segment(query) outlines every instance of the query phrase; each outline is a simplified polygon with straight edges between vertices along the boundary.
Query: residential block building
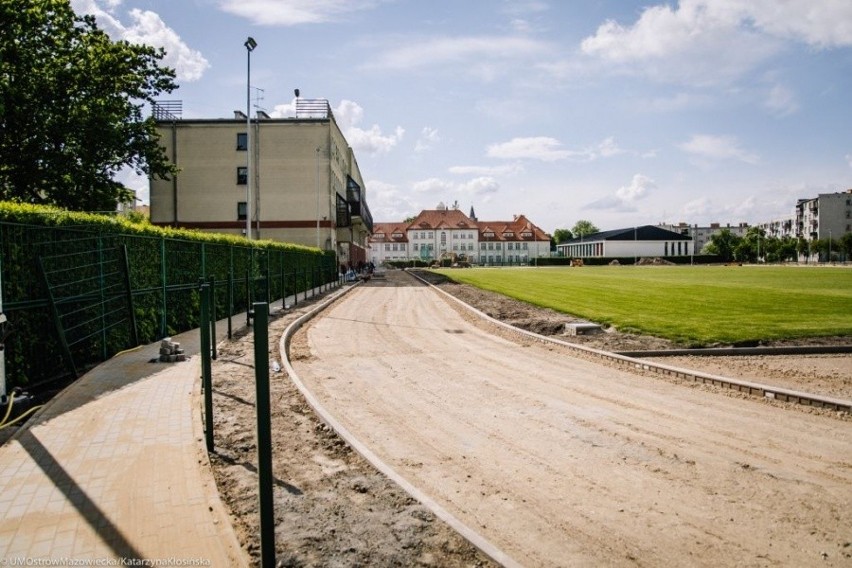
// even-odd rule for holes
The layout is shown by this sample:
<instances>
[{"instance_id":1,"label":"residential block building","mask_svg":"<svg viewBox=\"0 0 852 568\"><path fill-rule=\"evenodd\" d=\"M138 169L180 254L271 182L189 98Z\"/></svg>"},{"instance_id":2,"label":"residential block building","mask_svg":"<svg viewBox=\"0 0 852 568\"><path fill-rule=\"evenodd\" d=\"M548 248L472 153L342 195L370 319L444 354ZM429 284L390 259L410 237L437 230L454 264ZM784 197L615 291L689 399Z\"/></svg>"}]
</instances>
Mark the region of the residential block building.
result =
<instances>
[{"instance_id":1,"label":"residential block building","mask_svg":"<svg viewBox=\"0 0 852 568\"><path fill-rule=\"evenodd\" d=\"M821 194L814 198L798 200L795 211L797 234L807 240L838 238L844 234L852 231L852 188L844 192Z\"/></svg>"},{"instance_id":2,"label":"residential block building","mask_svg":"<svg viewBox=\"0 0 852 568\"><path fill-rule=\"evenodd\" d=\"M453 258L481 265L518 265L532 263L535 258L550 257L550 236L522 215L515 215L511 221L477 221L472 208L470 215L465 215L462 211L439 204L435 210L424 210L409 223L376 223L370 242L370 260L378 265L386 261L422 260L426 262L443 258Z\"/></svg>"},{"instance_id":3,"label":"residential block building","mask_svg":"<svg viewBox=\"0 0 852 568\"><path fill-rule=\"evenodd\" d=\"M327 101L323 99L297 99L295 118L271 118L261 111L251 122L251 137L248 145L247 116L236 110L232 119L182 119L166 108L155 106L154 116L167 155L180 171L172 179L150 179L151 222L157 225L189 228L246 235L248 211L251 238L283 241L335 251L341 264L366 262L367 239L373 227L364 184L355 155L338 126ZM247 199L248 171L252 171L250 208Z\"/></svg>"},{"instance_id":4,"label":"residential block building","mask_svg":"<svg viewBox=\"0 0 852 568\"><path fill-rule=\"evenodd\" d=\"M694 225L690 225L686 223L680 223L676 224L661 224L657 227L678 233L692 239L695 254L700 254L704 247L709 243L712 236L724 230L728 230L734 235L740 237L744 237L751 226L747 223L740 223L733 225L729 223L724 225L720 223L711 223L705 226Z\"/></svg>"}]
</instances>

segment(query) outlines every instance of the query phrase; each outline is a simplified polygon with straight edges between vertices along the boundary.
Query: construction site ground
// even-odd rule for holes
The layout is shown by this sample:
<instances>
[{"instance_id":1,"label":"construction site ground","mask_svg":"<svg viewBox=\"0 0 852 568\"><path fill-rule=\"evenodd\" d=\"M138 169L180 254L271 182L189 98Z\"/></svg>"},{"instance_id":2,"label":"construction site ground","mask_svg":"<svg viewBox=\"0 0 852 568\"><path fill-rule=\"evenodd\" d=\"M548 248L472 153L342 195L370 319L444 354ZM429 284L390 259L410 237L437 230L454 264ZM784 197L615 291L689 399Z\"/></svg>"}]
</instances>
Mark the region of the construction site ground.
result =
<instances>
[{"instance_id":1,"label":"construction site ground","mask_svg":"<svg viewBox=\"0 0 852 568\"><path fill-rule=\"evenodd\" d=\"M607 565L848 565L852 556L852 462L852 425L847 414L768 402L675 381L636 375L589 363L532 342L520 341L454 306L399 270L352 290L295 337L291 352L297 371L333 414L395 469L521 564L538 566ZM273 419L276 490L277 545L283 565L383 565L486 566L490 562L439 520L369 466L321 423L282 372L273 373ZM237 532L255 558L256 502L254 465L252 341L247 336L222 345L214 370L217 452L212 461L221 493L234 514ZM850 356L792 359L778 374L773 363L741 364L768 381L784 374L792 387L805 390L820 383L835 396L849 396ZM549 313L465 286L445 283L442 287L507 320L523 311L532 328L565 315ZM662 347L668 342L610 332L577 340L614 350ZM301 304L270 323L270 358L277 358L278 338L288 323L309 306Z\"/></svg>"}]
</instances>

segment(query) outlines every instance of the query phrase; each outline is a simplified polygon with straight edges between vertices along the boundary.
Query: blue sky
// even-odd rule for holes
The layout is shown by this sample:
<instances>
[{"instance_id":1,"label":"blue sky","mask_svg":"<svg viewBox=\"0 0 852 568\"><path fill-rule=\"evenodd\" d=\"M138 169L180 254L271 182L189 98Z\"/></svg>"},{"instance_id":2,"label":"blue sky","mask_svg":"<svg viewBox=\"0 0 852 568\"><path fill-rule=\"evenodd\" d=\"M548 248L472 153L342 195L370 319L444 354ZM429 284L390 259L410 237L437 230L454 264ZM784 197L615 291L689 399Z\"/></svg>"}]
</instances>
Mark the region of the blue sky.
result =
<instances>
[{"instance_id":1,"label":"blue sky","mask_svg":"<svg viewBox=\"0 0 852 568\"><path fill-rule=\"evenodd\" d=\"M169 52L165 63L177 69L180 89L166 98L182 100L184 118L232 117L235 109L245 109L246 37L253 36L259 45L252 55L252 82L257 106L274 116L292 116L294 87L306 98L328 98L337 120L356 153L365 182L369 204L375 221L397 221L439 204L457 202L465 213L473 205L480 220L499 220L523 213L548 232L586 218L602 229L666 222L711 223L761 222L791 214L797 198L852 188L852 6L848 0L683 0L679 2L591 0L71 0L76 11L96 14L100 26L114 37L161 46ZM128 179L146 200L147 182Z\"/></svg>"}]
</instances>

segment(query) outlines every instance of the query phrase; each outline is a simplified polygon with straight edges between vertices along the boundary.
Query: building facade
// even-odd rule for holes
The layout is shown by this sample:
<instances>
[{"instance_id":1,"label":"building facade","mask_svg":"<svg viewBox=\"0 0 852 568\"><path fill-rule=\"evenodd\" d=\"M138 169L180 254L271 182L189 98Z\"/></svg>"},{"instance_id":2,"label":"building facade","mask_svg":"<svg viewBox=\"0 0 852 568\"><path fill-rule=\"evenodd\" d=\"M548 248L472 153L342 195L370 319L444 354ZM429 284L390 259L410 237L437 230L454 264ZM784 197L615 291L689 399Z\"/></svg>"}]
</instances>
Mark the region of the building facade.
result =
<instances>
[{"instance_id":1,"label":"building facade","mask_svg":"<svg viewBox=\"0 0 852 568\"><path fill-rule=\"evenodd\" d=\"M515 215L512 221L478 221L472 213L469 217L456 208L447 208L441 204L435 210L424 210L409 223L376 223L370 242L370 260L377 265L389 261L419 260L427 262L444 258L448 258L480 265L520 265L532 263L537 258L550 257L550 236L522 215Z\"/></svg>"},{"instance_id":2,"label":"building facade","mask_svg":"<svg viewBox=\"0 0 852 568\"><path fill-rule=\"evenodd\" d=\"M724 225L720 223L712 223L706 226L692 225L685 223L680 223L676 224L661 224L657 227L678 233L691 238L693 242L693 246L695 254L700 254L706 245L709 243L712 236L719 233L723 230L728 230L734 235L740 237L744 237L751 226L747 223L740 223L733 225L729 223Z\"/></svg>"},{"instance_id":3,"label":"building facade","mask_svg":"<svg viewBox=\"0 0 852 568\"><path fill-rule=\"evenodd\" d=\"M693 255L694 251L692 238L679 232L668 230L658 226L645 225L641 226L600 232L570 240L557 246L560 255L573 258L629 258L687 256Z\"/></svg>"},{"instance_id":4,"label":"building facade","mask_svg":"<svg viewBox=\"0 0 852 568\"><path fill-rule=\"evenodd\" d=\"M190 228L243 235L248 231L251 239L267 239L294 243L335 251L342 264L355 264L366 259L367 239L372 229L372 220L366 197L366 190L354 153L338 127L327 101L298 99L296 118L273 119L261 111L251 123L250 145L245 114L236 110L233 119L182 119L155 108L155 118L166 154L180 171L171 179L150 179L151 221L157 225ZM249 195L249 170L252 176Z\"/></svg>"},{"instance_id":5,"label":"building facade","mask_svg":"<svg viewBox=\"0 0 852 568\"><path fill-rule=\"evenodd\" d=\"M852 231L852 188L842 193L819 194L816 198L797 200L795 216L798 235L807 240L827 239L831 238L836 239L847 233Z\"/></svg>"}]
</instances>

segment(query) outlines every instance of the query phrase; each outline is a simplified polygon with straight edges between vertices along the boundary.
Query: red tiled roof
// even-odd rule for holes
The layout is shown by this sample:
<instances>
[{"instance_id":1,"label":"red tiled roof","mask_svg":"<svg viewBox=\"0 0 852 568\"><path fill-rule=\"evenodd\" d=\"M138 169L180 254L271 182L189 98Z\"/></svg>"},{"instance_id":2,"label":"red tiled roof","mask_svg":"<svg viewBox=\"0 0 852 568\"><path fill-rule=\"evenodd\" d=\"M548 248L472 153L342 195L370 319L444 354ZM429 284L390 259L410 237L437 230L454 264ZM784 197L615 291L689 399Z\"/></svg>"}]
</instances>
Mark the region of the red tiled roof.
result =
<instances>
[{"instance_id":1,"label":"red tiled roof","mask_svg":"<svg viewBox=\"0 0 852 568\"><path fill-rule=\"evenodd\" d=\"M477 229L477 224L466 215L459 210L455 209L451 209L445 210L442 209L438 210L423 210L412 222L409 226L411 229L422 230L451 229Z\"/></svg>"},{"instance_id":2,"label":"red tiled roof","mask_svg":"<svg viewBox=\"0 0 852 568\"><path fill-rule=\"evenodd\" d=\"M474 221L459 210L453 209L423 210L411 223L374 223L372 242L407 242L407 230L454 230L465 229L478 231L480 239L495 241L549 241L549 235L532 223L523 215L519 215L512 221ZM394 232L402 234L402 238L393 238ZM493 237L483 237L486 232L494 233ZM523 236L529 232L532 236Z\"/></svg>"},{"instance_id":3,"label":"red tiled roof","mask_svg":"<svg viewBox=\"0 0 852 568\"><path fill-rule=\"evenodd\" d=\"M487 240L498 241L549 241L549 235L532 223L523 215L519 215L512 221L495 221L479 222L480 236L489 231L494 232L494 237L488 237ZM507 233L512 233L511 236L503 236ZM524 236L524 233L530 233L530 236Z\"/></svg>"},{"instance_id":4,"label":"red tiled roof","mask_svg":"<svg viewBox=\"0 0 852 568\"><path fill-rule=\"evenodd\" d=\"M405 223L374 223L373 230L370 240L372 242L408 242L407 235L409 224ZM394 237L395 234L401 234L401 236Z\"/></svg>"}]
</instances>

